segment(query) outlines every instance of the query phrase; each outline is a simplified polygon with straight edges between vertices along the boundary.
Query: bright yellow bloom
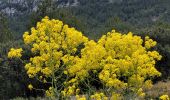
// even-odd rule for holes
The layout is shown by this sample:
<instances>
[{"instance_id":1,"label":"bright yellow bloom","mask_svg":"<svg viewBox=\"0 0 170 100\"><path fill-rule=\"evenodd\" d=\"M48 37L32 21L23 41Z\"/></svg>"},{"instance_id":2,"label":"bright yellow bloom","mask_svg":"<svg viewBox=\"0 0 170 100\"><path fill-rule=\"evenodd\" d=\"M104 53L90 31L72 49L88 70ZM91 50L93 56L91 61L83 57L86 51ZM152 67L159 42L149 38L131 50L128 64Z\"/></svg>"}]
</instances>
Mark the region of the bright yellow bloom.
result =
<instances>
[{"instance_id":1,"label":"bright yellow bloom","mask_svg":"<svg viewBox=\"0 0 170 100\"><path fill-rule=\"evenodd\" d=\"M51 73L52 75L52 70L51 70L47 67L41 70L41 71L44 75L49 76Z\"/></svg>"},{"instance_id":2,"label":"bright yellow bloom","mask_svg":"<svg viewBox=\"0 0 170 100\"><path fill-rule=\"evenodd\" d=\"M114 100L122 100L121 94L120 94L113 92L111 98L109 99Z\"/></svg>"},{"instance_id":3,"label":"bright yellow bloom","mask_svg":"<svg viewBox=\"0 0 170 100\"><path fill-rule=\"evenodd\" d=\"M32 84L29 84L28 87L28 89L32 90L33 88Z\"/></svg>"},{"instance_id":4,"label":"bright yellow bloom","mask_svg":"<svg viewBox=\"0 0 170 100\"><path fill-rule=\"evenodd\" d=\"M8 58L14 58L15 57L20 58L22 55L21 54L23 50L21 49L23 48L17 49L11 48L9 52L8 53Z\"/></svg>"},{"instance_id":5,"label":"bright yellow bloom","mask_svg":"<svg viewBox=\"0 0 170 100\"><path fill-rule=\"evenodd\" d=\"M85 96L83 94L82 96L76 95L76 100L87 100Z\"/></svg>"},{"instance_id":6,"label":"bright yellow bloom","mask_svg":"<svg viewBox=\"0 0 170 100\"><path fill-rule=\"evenodd\" d=\"M160 100L170 100L169 96L167 95L162 95L161 97L160 95Z\"/></svg>"},{"instance_id":7,"label":"bright yellow bloom","mask_svg":"<svg viewBox=\"0 0 170 100\"><path fill-rule=\"evenodd\" d=\"M157 43L158 42L154 41L147 36L145 38L145 46L147 49L151 49L150 48L155 46Z\"/></svg>"},{"instance_id":8,"label":"bright yellow bloom","mask_svg":"<svg viewBox=\"0 0 170 100\"><path fill-rule=\"evenodd\" d=\"M94 100L92 99L97 100L108 100L108 97L105 96L104 93L95 93L95 94L90 96L91 99Z\"/></svg>"}]
</instances>

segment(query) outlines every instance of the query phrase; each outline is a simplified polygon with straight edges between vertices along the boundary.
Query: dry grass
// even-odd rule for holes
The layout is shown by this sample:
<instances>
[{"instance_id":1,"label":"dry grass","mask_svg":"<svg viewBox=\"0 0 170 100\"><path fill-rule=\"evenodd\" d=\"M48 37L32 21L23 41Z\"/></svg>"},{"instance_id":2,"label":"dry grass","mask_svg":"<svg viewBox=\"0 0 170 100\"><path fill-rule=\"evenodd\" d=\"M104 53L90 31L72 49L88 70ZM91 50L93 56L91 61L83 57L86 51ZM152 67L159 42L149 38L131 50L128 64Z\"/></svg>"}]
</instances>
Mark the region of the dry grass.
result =
<instances>
[{"instance_id":1,"label":"dry grass","mask_svg":"<svg viewBox=\"0 0 170 100\"><path fill-rule=\"evenodd\" d=\"M155 84L154 85L151 90L147 91L146 90L147 98L151 98L154 99L158 98L162 95L165 94L170 96L170 81L166 81L168 82L159 82Z\"/></svg>"}]
</instances>

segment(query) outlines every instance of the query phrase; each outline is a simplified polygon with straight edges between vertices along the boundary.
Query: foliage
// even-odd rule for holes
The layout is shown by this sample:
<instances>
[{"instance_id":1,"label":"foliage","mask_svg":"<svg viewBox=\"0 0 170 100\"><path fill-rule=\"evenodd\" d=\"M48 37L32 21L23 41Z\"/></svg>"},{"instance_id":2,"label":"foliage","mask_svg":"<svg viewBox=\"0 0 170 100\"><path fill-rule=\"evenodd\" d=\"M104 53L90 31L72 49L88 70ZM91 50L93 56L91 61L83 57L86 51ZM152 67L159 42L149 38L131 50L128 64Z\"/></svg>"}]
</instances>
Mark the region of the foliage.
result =
<instances>
[{"instance_id":1,"label":"foliage","mask_svg":"<svg viewBox=\"0 0 170 100\"><path fill-rule=\"evenodd\" d=\"M33 55L26 64L25 68L30 79L31 78L35 78L48 87L46 88L41 88L35 87L31 84L27 85L30 90L42 90L48 96L52 99L57 98L68 98L73 95L77 95L77 99L86 99L86 96L78 96L81 94L88 94L91 98L98 99L119 98L123 98L124 94L131 93L134 95L134 98L143 98L145 95L144 90L152 88L152 79L161 75L161 74L155 67L156 61L160 61L161 57L157 51L150 50L156 45L156 42L146 36L144 40L139 36L134 35L130 32L124 35L113 30L100 38L97 42L90 40L81 33L73 28L69 28L68 25L64 25L63 22L46 17L40 22L38 22L36 27L31 28L31 32L25 32L23 36L24 42L25 44L30 46L31 51ZM8 55L11 58L16 57L20 57L22 49L11 49ZM18 54L16 55L16 51Z\"/></svg>"},{"instance_id":2,"label":"foliage","mask_svg":"<svg viewBox=\"0 0 170 100\"><path fill-rule=\"evenodd\" d=\"M28 79L25 71L23 67L22 67L23 65L21 61L17 59L8 59L6 54L7 54L10 48L15 47L22 47L24 48L21 41L10 41L12 42L0 43L0 99L3 100L3 99L7 100L16 96L25 96L27 88L25 88L25 86L27 83Z\"/></svg>"},{"instance_id":3,"label":"foliage","mask_svg":"<svg viewBox=\"0 0 170 100\"><path fill-rule=\"evenodd\" d=\"M0 13L0 41L1 43L4 42L10 41L13 37L13 36L9 29L8 25L8 21L5 15L1 12Z\"/></svg>"}]
</instances>

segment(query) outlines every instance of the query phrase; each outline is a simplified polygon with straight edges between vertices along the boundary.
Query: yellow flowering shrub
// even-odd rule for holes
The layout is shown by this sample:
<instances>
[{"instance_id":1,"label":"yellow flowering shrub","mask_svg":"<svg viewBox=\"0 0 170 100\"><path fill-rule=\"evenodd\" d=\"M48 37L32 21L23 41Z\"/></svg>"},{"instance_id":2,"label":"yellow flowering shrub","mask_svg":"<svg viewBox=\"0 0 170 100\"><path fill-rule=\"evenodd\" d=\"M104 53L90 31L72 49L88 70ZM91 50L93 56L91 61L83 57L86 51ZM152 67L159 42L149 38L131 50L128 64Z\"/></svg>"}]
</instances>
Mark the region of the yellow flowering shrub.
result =
<instances>
[{"instance_id":1,"label":"yellow flowering shrub","mask_svg":"<svg viewBox=\"0 0 170 100\"><path fill-rule=\"evenodd\" d=\"M26 45L30 45L32 53L37 56L35 56L30 58L30 59L29 63L25 64L25 68L29 77L32 78L36 77L39 80L44 83L50 82L52 86L54 89L50 89L46 91L47 96L52 96L52 92L56 92L55 88L57 88L56 84L57 80L55 74L61 70L67 65L68 61L70 62L72 58L73 59L78 58L74 55L78 52L78 47L82 45L89 39L82 35L82 33L78 31L73 28L69 28L68 25L64 25L62 21L52 19L51 21L48 17L46 17L40 22L38 22L36 27L31 28L31 32L25 32L23 36L24 42ZM10 58L15 57L21 57L21 55L22 49L14 49L12 48L8 54L9 59ZM29 85L30 90L32 89L31 85ZM62 75L63 72L58 73ZM71 89L69 89L69 92L71 92Z\"/></svg>"},{"instance_id":2,"label":"yellow flowering shrub","mask_svg":"<svg viewBox=\"0 0 170 100\"><path fill-rule=\"evenodd\" d=\"M156 61L160 61L161 57L157 51L151 51L151 48L155 46L156 42L146 36L144 40L139 36L134 35L130 32L127 34L123 34L119 33L114 30L104 35L97 41L90 40L86 37L82 35L82 33L73 28L70 28L61 21L53 19L51 21L47 16L40 22L38 22L36 27L31 28L31 32L25 32L23 36L24 42L27 46L28 44L31 48L31 52L36 56L31 57L28 63L25 64L25 68L29 77L32 78L37 78L41 82L45 84L50 84L49 90L45 90L46 96L67 98L73 95L79 100L86 100L86 97L80 97L79 95L85 93L83 92L91 91L90 98L96 100L106 100L109 98L117 99L121 99L125 91L129 91L141 97L145 97L144 89L148 89L152 87L152 79L162 74L158 71L157 71L155 67ZM11 49L8 55L9 58L16 57L21 57L22 49ZM96 90L103 89L101 92L97 92L90 90L93 86ZM31 90L37 88L30 85L27 87ZM87 88L89 89L82 89Z\"/></svg>"},{"instance_id":3,"label":"yellow flowering shrub","mask_svg":"<svg viewBox=\"0 0 170 100\"><path fill-rule=\"evenodd\" d=\"M130 32L126 35L127 34L121 35L123 34L113 31L108 33L100 38L98 42L90 41L89 40L86 44L85 42L85 46L81 51L81 58L76 59L75 63L66 68L67 71L68 69L68 75L74 76L77 80L81 80L86 79L91 75L94 74L93 72L97 71L99 80L106 88L109 88L110 93L116 92L121 94L127 89L132 92L137 94L140 98L145 96L143 89L150 89L152 86L152 82L150 79L154 78L152 77L160 76L161 74L155 67L156 61L160 61L161 57L157 51L150 51L151 47L155 46L156 42L150 39L148 41L148 36L146 40L144 42L140 36L135 36ZM147 40L150 44L146 44Z\"/></svg>"},{"instance_id":4,"label":"yellow flowering shrub","mask_svg":"<svg viewBox=\"0 0 170 100\"><path fill-rule=\"evenodd\" d=\"M156 70L155 67L155 62L161 59L161 57L157 51L150 51L149 48L155 46L156 42L150 39L149 38L150 43L145 48L146 44L143 47L143 42L147 42L149 40L143 41L140 36L134 36L130 31L127 35L125 34L123 35L113 30L113 31L108 33L101 38L98 42L98 44L103 46L107 52L103 61L103 68L99 75L100 80L109 87L112 87L117 90L123 89L127 89L127 88L135 92L136 92L143 87L149 88L153 85L150 79L156 76L160 76L162 74ZM140 95L144 96L144 94L140 93Z\"/></svg>"},{"instance_id":5,"label":"yellow flowering shrub","mask_svg":"<svg viewBox=\"0 0 170 100\"><path fill-rule=\"evenodd\" d=\"M24 41L27 45L31 45L32 47L31 49L32 53L38 54L38 55L32 58L30 58L30 63L26 64L25 67L30 78L35 77L38 75L40 75L44 78L52 78L51 79L51 83L53 88L57 88L56 84L57 80L55 76L55 75L58 71L62 69L67 65L66 60L67 59L66 56L69 58L68 61L72 61L69 59L73 59L76 58L75 55L76 51L77 53L77 48L88 40L85 36L83 36L81 32L78 31L73 28L69 28L68 25L64 25L61 21L57 20L50 20L48 19L50 18L46 17L40 22L38 22L36 27L31 28L31 32L25 32L24 36L23 34ZM46 91L47 96L49 96L53 93L51 92L56 92L55 90L53 91L50 89ZM72 89L69 88L68 91L70 95L72 93ZM44 81L46 79L43 79L43 80ZM65 62L64 63L64 64L61 63ZM41 81L42 79L42 78L40 79Z\"/></svg>"}]
</instances>

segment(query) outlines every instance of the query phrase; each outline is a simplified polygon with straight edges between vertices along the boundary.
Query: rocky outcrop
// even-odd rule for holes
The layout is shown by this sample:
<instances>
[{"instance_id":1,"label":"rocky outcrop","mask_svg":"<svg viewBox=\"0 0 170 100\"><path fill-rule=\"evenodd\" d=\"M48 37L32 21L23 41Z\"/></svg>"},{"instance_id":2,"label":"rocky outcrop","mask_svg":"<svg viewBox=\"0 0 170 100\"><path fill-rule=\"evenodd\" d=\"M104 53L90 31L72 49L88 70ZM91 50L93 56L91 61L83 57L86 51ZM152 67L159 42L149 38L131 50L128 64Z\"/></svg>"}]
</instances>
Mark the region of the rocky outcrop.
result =
<instances>
[{"instance_id":1,"label":"rocky outcrop","mask_svg":"<svg viewBox=\"0 0 170 100\"><path fill-rule=\"evenodd\" d=\"M43 0L1 0L0 3L0 11L5 13L6 14L10 16L19 15L25 13L29 13L33 11L36 11L38 6L41 2ZM79 3L78 0L51 0L54 2L52 3L58 4L58 7L63 7L74 6L78 6Z\"/></svg>"}]
</instances>

